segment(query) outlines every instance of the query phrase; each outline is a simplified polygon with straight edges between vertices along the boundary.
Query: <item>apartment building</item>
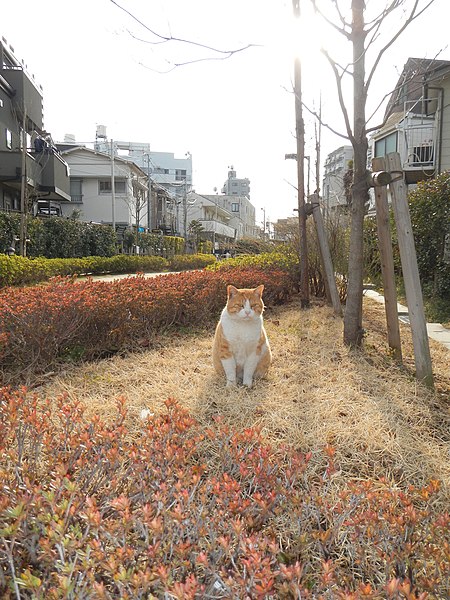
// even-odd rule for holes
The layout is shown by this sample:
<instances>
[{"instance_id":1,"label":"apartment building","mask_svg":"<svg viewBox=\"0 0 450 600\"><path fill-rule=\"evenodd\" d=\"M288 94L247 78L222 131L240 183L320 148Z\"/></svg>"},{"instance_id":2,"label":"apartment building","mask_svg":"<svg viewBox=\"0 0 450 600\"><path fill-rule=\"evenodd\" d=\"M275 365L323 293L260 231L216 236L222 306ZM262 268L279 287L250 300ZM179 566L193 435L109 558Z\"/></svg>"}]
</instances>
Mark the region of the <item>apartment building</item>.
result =
<instances>
[{"instance_id":1,"label":"apartment building","mask_svg":"<svg viewBox=\"0 0 450 600\"><path fill-rule=\"evenodd\" d=\"M337 210L347 207L347 201L345 193L344 180L344 175L349 168L349 164L353 157L353 149L351 145L345 145L336 149L327 156L324 167L323 188L323 211L327 215Z\"/></svg>"},{"instance_id":2,"label":"apartment building","mask_svg":"<svg viewBox=\"0 0 450 600\"><path fill-rule=\"evenodd\" d=\"M247 178L237 178L236 172L232 165L228 172L228 176L222 188L222 194L229 196L245 196L250 199L250 180Z\"/></svg>"},{"instance_id":3,"label":"apartment building","mask_svg":"<svg viewBox=\"0 0 450 600\"><path fill-rule=\"evenodd\" d=\"M384 117L384 125L371 137L371 151L373 156L381 157L391 152L399 153L407 185L413 186L418 182L450 169L450 61L430 59L409 58L405 64L401 75L387 105Z\"/></svg>"},{"instance_id":4,"label":"apartment building","mask_svg":"<svg viewBox=\"0 0 450 600\"><path fill-rule=\"evenodd\" d=\"M0 41L0 211L24 211L41 215L60 214L60 205L70 201L69 172L67 164L53 143L51 135L44 130L43 117L43 92L41 87L27 70L25 63L16 58L13 47L3 37Z\"/></svg>"},{"instance_id":5,"label":"apartment building","mask_svg":"<svg viewBox=\"0 0 450 600\"><path fill-rule=\"evenodd\" d=\"M112 143L114 155L132 161L142 169L154 183L166 189L173 198L183 199L192 188L192 155L187 151L183 157L176 157L174 153L151 151L149 143L114 140ZM95 149L105 153L111 154L111 142L106 139L106 126L97 126Z\"/></svg>"}]
</instances>

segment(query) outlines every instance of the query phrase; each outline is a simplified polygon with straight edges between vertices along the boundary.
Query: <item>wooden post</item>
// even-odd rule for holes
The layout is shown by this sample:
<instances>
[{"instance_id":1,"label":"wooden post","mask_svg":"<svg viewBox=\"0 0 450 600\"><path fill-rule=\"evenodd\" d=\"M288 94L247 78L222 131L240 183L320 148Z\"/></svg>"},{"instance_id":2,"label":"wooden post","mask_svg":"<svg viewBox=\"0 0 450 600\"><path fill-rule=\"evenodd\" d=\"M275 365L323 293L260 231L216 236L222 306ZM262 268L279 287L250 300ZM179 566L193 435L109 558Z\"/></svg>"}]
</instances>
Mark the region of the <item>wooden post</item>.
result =
<instances>
[{"instance_id":1,"label":"wooden post","mask_svg":"<svg viewBox=\"0 0 450 600\"><path fill-rule=\"evenodd\" d=\"M297 56L294 60L294 85L295 107L296 132L297 152L297 185L298 205L300 260L300 294L301 308L310 308L308 255L305 198L304 171L305 149L305 132L303 115L302 96L302 75L300 58ZM300 0L292 0L294 17L299 21L301 16L300 9Z\"/></svg>"},{"instance_id":2,"label":"wooden post","mask_svg":"<svg viewBox=\"0 0 450 600\"><path fill-rule=\"evenodd\" d=\"M399 153L389 153L387 157L387 166L392 175L394 180L390 185L400 253L408 310L412 333L412 338L414 350L416 371L416 378L432 388L434 388L431 358L419 275L414 241L407 199L406 187L403 176L395 180L396 176L403 174Z\"/></svg>"},{"instance_id":3,"label":"wooden post","mask_svg":"<svg viewBox=\"0 0 450 600\"><path fill-rule=\"evenodd\" d=\"M385 310L387 325L387 331L388 345L393 351L395 359L401 362L402 358L400 333L398 316L396 287L391 235L389 219L389 209L387 197L387 189L385 185L375 185L376 218L378 237L378 245L380 253L381 267L385 304ZM379 171L385 171L385 158L372 158L372 168L374 172Z\"/></svg>"},{"instance_id":4,"label":"wooden post","mask_svg":"<svg viewBox=\"0 0 450 600\"><path fill-rule=\"evenodd\" d=\"M342 308L337 288L333 266L327 238L324 225L322 213L318 201L313 203L312 208L313 216L316 228L322 262L325 273L328 291L329 292L334 312L337 316L342 316Z\"/></svg>"}]
</instances>

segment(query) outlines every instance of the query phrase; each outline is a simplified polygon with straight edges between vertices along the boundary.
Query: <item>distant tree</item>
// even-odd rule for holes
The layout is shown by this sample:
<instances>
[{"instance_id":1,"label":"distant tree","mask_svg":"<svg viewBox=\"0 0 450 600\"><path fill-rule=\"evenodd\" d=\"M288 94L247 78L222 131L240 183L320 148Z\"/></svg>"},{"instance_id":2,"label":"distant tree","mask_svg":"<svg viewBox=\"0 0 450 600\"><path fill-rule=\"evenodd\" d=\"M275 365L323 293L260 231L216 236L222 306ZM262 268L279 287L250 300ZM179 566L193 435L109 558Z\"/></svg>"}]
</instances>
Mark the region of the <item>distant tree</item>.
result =
<instances>
[{"instance_id":1,"label":"distant tree","mask_svg":"<svg viewBox=\"0 0 450 600\"><path fill-rule=\"evenodd\" d=\"M204 231L204 228L201 221L193 219L188 226L188 231L189 239L194 245L194 251L197 252L198 247L202 239L202 235Z\"/></svg>"},{"instance_id":2,"label":"distant tree","mask_svg":"<svg viewBox=\"0 0 450 600\"><path fill-rule=\"evenodd\" d=\"M141 178L133 177L131 181L131 195L127 194L125 201L128 206L131 215L132 221L135 225L134 239L133 241L136 247L140 246L139 240L140 236L139 229L141 225L141 221L147 216L148 205L147 194L147 190Z\"/></svg>"},{"instance_id":3,"label":"distant tree","mask_svg":"<svg viewBox=\"0 0 450 600\"><path fill-rule=\"evenodd\" d=\"M346 201L347 206L351 208L352 202L352 190L354 174L353 167L353 160L348 161L348 169L344 172L343 181L344 193Z\"/></svg>"}]
</instances>

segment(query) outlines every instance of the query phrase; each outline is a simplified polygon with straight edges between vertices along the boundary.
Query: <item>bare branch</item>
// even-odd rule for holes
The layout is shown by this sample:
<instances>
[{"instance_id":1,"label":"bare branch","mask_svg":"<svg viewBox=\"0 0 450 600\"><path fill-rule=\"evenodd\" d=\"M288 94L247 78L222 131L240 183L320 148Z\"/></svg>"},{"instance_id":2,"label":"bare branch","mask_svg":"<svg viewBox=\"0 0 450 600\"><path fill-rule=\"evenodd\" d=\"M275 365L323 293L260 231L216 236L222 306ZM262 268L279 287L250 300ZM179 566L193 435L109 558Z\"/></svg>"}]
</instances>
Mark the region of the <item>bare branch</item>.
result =
<instances>
[{"instance_id":1,"label":"bare branch","mask_svg":"<svg viewBox=\"0 0 450 600\"><path fill-rule=\"evenodd\" d=\"M370 32L374 28L379 28L379 26L389 14L395 10L404 3L404 0L392 0L390 5L386 6L381 13L370 22L365 23L369 26L365 31Z\"/></svg>"},{"instance_id":2,"label":"bare branch","mask_svg":"<svg viewBox=\"0 0 450 600\"><path fill-rule=\"evenodd\" d=\"M338 32L343 35L349 40L351 39L351 31L346 30L350 28L350 24L346 22L343 16L338 7L336 0L332 0L335 5L335 8L343 27L339 27L334 21L330 19L321 11L317 5L316 0L311 0L314 11L320 15L322 19Z\"/></svg>"},{"instance_id":3,"label":"bare branch","mask_svg":"<svg viewBox=\"0 0 450 600\"><path fill-rule=\"evenodd\" d=\"M314 110L310 108L303 102L302 103L303 107L313 116L314 116L321 125L321 126L325 127L334 134L344 139L349 140L348 135L339 132L332 127L328 124L324 122L320 114L321 113L318 113Z\"/></svg>"},{"instance_id":4,"label":"bare branch","mask_svg":"<svg viewBox=\"0 0 450 600\"><path fill-rule=\"evenodd\" d=\"M234 54L248 49L252 47L262 47L257 44L251 44L235 49L227 50L215 48L211 46L190 40L176 37L171 35L165 36L155 31L149 27L129 11L114 0L109 0L117 7L128 15L141 26L157 38L158 38L158 41L143 40L138 40L143 42L155 45L170 42L177 42L190 45L223 55L220 57L203 58L179 63L174 63L174 67L162 73L169 72L177 67L207 60L222 60L230 57ZM134 36L129 32L132 37Z\"/></svg>"},{"instance_id":5,"label":"bare branch","mask_svg":"<svg viewBox=\"0 0 450 600\"><path fill-rule=\"evenodd\" d=\"M334 73L337 87L338 95L339 102L344 119L349 140L353 143L354 141L354 136L351 127L348 112L344 102L342 86L342 75L339 75L336 64L326 51L322 49L322 52L327 59Z\"/></svg>"},{"instance_id":6,"label":"bare branch","mask_svg":"<svg viewBox=\"0 0 450 600\"><path fill-rule=\"evenodd\" d=\"M374 75L378 65L383 55L387 49L391 47L401 34L405 30L409 24L421 15L429 6L433 4L434 0L429 0L428 2L420 11L416 12L420 0L415 0L412 8L409 15L400 28L397 32L383 48L379 52L368 77L365 86L365 91L367 95L369 87ZM397 1L393 0L392 5L396 4L397 6Z\"/></svg>"},{"instance_id":7,"label":"bare branch","mask_svg":"<svg viewBox=\"0 0 450 600\"><path fill-rule=\"evenodd\" d=\"M324 122L321 116L321 114L312 109L306 104L302 100L302 105L307 111L311 115L323 126L327 128L331 132L336 135L344 139L348 139L347 135L337 131L329 124ZM294 90L290 90L284 86L281 87L289 94L295 94ZM292 137L296 137L295 133Z\"/></svg>"},{"instance_id":8,"label":"bare branch","mask_svg":"<svg viewBox=\"0 0 450 600\"><path fill-rule=\"evenodd\" d=\"M166 60L167 63L173 65L168 70L162 71L148 66L141 62L137 63L141 66L147 69L161 74L165 74L170 72L179 67L197 63L207 61L219 61L226 60L236 53L241 52L255 46L251 44L244 47L235 50L231 50L226 54L222 56L211 57L205 57L191 60L179 63L171 63Z\"/></svg>"},{"instance_id":9,"label":"bare branch","mask_svg":"<svg viewBox=\"0 0 450 600\"><path fill-rule=\"evenodd\" d=\"M402 89L405 84L413 80L414 75L412 73L409 79L406 78L402 80L400 84L385 94L371 114L367 121L368 122L372 119L388 96L392 96L396 92ZM371 127L366 130L367 133L370 133L379 129L383 127L390 115L388 113L381 123L375 126ZM413 93L422 87L422 83L417 85L417 88L411 88L409 92ZM423 75L427 75L427 72L431 71L431 64L429 68L423 71ZM434 60L441 54L442 50L436 53L436 54L432 60Z\"/></svg>"}]
</instances>

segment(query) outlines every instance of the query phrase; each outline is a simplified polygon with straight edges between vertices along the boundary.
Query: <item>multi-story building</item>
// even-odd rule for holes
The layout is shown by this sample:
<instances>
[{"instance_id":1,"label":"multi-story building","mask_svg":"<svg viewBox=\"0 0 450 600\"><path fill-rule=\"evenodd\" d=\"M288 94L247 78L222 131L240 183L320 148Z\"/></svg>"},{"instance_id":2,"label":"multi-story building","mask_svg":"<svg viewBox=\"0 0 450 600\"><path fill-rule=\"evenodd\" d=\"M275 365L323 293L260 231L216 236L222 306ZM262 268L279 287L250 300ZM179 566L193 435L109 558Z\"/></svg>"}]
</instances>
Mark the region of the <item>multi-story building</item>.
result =
<instances>
[{"instance_id":1,"label":"multi-story building","mask_svg":"<svg viewBox=\"0 0 450 600\"><path fill-rule=\"evenodd\" d=\"M54 145L50 135L43 127L43 97L42 88L35 82L34 77L27 72L25 64L15 57L13 49L3 37L0 41L0 210L30 212L37 214L60 214L60 203L70 202L68 166Z\"/></svg>"},{"instance_id":2,"label":"multi-story building","mask_svg":"<svg viewBox=\"0 0 450 600\"><path fill-rule=\"evenodd\" d=\"M248 178L241 179L236 177L236 172L232 165L228 173L228 177L223 186L221 190L223 194L230 196L245 196L250 199L250 182Z\"/></svg>"},{"instance_id":3,"label":"multi-story building","mask_svg":"<svg viewBox=\"0 0 450 600\"><path fill-rule=\"evenodd\" d=\"M450 61L442 60L409 58L404 67L401 75L388 103L385 113L383 126L372 135L371 142L372 156L381 157L391 152L399 153L407 185L414 185L420 181L450 169Z\"/></svg>"},{"instance_id":4,"label":"multi-story building","mask_svg":"<svg viewBox=\"0 0 450 600\"><path fill-rule=\"evenodd\" d=\"M199 221L203 229L202 234L205 239L209 239L213 243L214 251L225 250L236 238L236 230L231 224L233 220L233 216L231 212L223 207L217 200L218 196L206 196L193 192L189 192L187 199L186 209L187 213L186 220L188 226L193 221Z\"/></svg>"},{"instance_id":5,"label":"multi-story building","mask_svg":"<svg viewBox=\"0 0 450 600\"><path fill-rule=\"evenodd\" d=\"M236 240L241 239L244 237L251 237L253 238L260 237L260 229L255 222L255 208L247 196L230 195L222 194L214 195L202 195L206 198L217 204L231 214L229 225L236 230Z\"/></svg>"},{"instance_id":6,"label":"multi-story building","mask_svg":"<svg viewBox=\"0 0 450 600\"><path fill-rule=\"evenodd\" d=\"M353 158L353 149L351 145L346 145L338 148L329 154L325 162L323 182L323 208L326 215L333 211L347 206L347 201L345 193L344 180L344 176L349 168L349 163Z\"/></svg>"},{"instance_id":7,"label":"multi-story building","mask_svg":"<svg viewBox=\"0 0 450 600\"><path fill-rule=\"evenodd\" d=\"M132 161L144 171L153 182L165 188L174 199L184 199L186 195L192 188L192 156L188 151L183 159L175 157L174 153L150 151L150 143L145 143L113 140L112 144L114 154ZM106 140L106 126L97 126L95 149L107 153L111 153L111 141Z\"/></svg>"}]
</instances>

